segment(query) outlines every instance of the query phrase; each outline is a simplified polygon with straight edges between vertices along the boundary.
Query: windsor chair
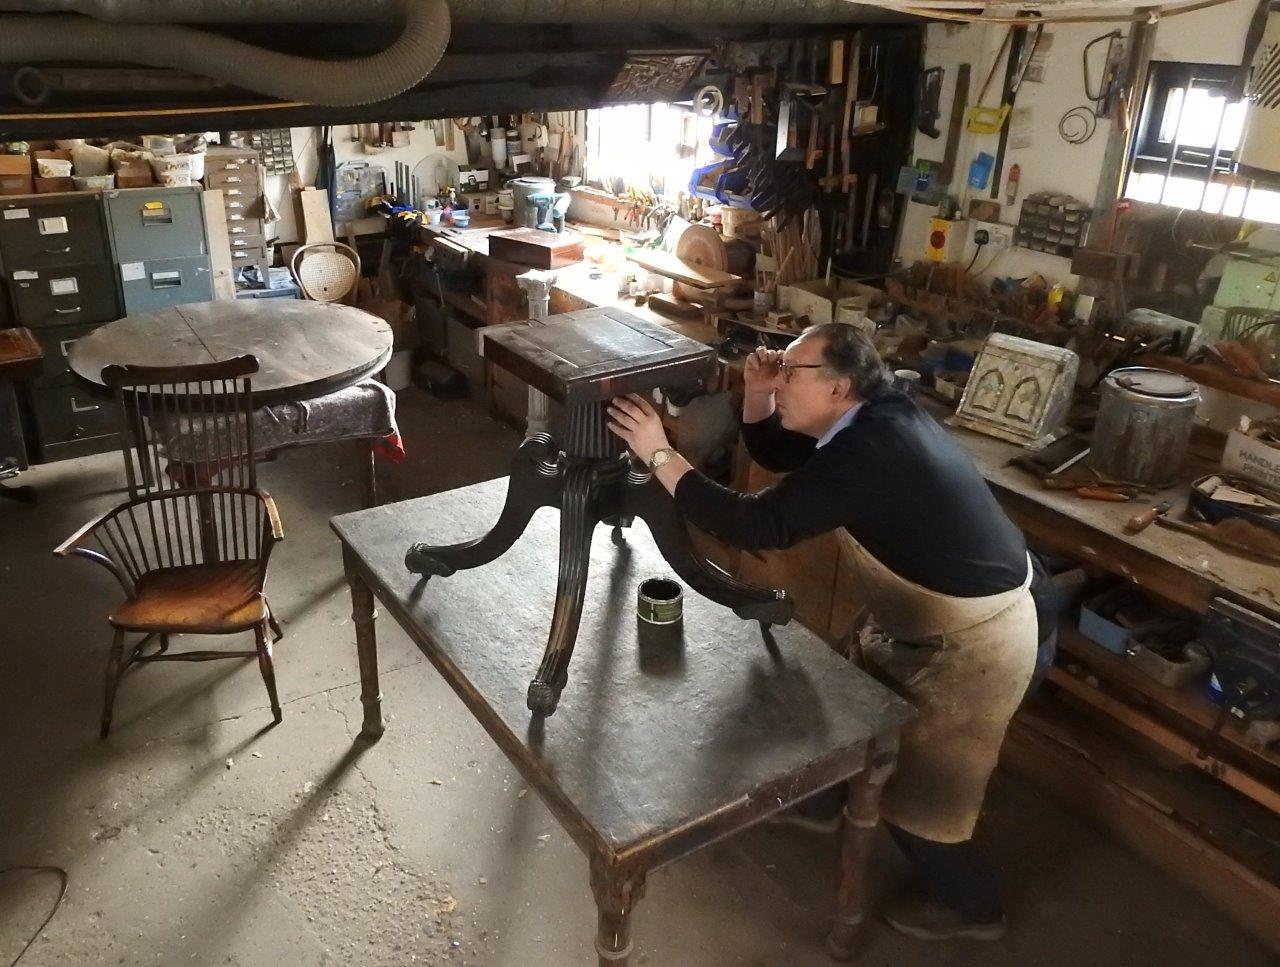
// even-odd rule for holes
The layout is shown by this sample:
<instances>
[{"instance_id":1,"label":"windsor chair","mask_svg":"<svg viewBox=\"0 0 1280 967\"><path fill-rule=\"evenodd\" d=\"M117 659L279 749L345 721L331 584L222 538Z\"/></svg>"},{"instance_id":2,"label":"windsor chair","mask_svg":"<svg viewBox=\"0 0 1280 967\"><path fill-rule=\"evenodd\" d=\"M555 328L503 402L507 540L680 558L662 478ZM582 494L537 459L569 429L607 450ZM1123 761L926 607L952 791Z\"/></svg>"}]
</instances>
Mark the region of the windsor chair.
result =
<instances>
[{"instance_id":1,"label":"windsor chair","mask_svg":"<svg viewBox=\"0 0 1280 967\"><path fill-rule=\"evenodd\" d=\"M255 358L247 356L216 363L177 367L107 366L102 375L118 402L129 498L83 527L54 551L61 557L82 557L106 568L120 584L126 599L107 617L114 635L107 663L101 735L109 735L116 692L123 673L136 662L193 661L256 657L276 723L282 720L273 667L272 646L282 635L264 592L270 553L284 535L273 499L257 487L254 465L251 377L258 367ZM254 650L200 650L169 652L170 634L229 635L253 630L256 640ZM125 651L127 633L141 633L144 637ZM149 651L149 642L158 637L158 647Z\"/></svg>"}]
</instances>

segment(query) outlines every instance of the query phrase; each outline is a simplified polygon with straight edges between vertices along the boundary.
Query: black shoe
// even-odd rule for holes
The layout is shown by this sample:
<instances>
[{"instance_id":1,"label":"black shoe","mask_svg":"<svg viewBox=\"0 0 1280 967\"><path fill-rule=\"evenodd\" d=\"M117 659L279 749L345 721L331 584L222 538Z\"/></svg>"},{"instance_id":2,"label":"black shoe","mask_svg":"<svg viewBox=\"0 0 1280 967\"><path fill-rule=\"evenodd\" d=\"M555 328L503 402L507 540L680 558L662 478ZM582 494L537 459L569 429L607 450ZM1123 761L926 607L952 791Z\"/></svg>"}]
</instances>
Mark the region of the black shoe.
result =
<instances>
[{"instance_id":1,"label":"black shoe","mask_svg":"<svg viewBox=\"0 0 1280 967\"><path fill-rule=\"evenodd\" d=\"M910 894L889 899L884 906L881 916L898 932L916 939L932 941L962 939L993 941L1001 939L1007 930L1007 918L1002 914L998 919L989 921L970 921L957 911L935 899L918 894Z\"/></svg>"}]
</instances>

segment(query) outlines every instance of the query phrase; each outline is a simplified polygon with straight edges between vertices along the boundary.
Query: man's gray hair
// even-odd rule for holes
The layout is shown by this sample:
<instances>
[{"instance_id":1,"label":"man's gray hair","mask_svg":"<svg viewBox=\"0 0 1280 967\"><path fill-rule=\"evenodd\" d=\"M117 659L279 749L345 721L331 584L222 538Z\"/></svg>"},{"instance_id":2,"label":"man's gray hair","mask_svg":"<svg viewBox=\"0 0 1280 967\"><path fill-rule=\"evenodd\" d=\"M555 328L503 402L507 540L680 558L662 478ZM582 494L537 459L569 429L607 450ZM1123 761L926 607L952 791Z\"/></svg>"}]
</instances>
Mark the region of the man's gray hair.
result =
<instances>
[{"instance_id":1,"label":"man's gray hair","mask_svg":"<svg viewBox=\"0 0 1280 967\"><path fill-rule=\"evenodd\" d=\"M822 356L825 367L834 375L851 380L854 392L863 399L869 399L891 388L892 376L880 357L869 336L853 325L833 322L813 326L804 332L805 338L821 338L823 342Z\"/></svg>"}]
</instances>

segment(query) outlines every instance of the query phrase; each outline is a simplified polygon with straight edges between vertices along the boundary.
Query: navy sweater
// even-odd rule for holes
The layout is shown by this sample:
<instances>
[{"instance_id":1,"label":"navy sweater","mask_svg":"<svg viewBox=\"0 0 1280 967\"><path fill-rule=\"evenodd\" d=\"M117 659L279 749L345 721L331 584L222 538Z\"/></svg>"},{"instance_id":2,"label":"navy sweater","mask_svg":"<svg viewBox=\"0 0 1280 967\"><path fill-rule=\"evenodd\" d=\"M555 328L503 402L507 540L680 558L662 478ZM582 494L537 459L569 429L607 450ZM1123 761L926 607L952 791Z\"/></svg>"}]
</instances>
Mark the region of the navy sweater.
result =
<instances>
[{"instance_id":1,"label":"navy sweater","mask_svg":"<svg viewBox=\"0 0 1280 967\"><path fill-rule=\"evenodd\" d=\"M752 495L726 489L697 471L685 474L674 493L677 504L686 519L732 545L746 550L783 548L842 526L884 565L902 577L937 592L958 597L977 597L1003 592L1022 585L1027 575L1027 551L1023 535L1005 514L969 457L934 420L902 393L887 392L862 404L853 422L818 449L813 438L783 428L777 414L741 429L752 459L767 469L788 474L776 484Z\"/></svg>"}]
</instances>

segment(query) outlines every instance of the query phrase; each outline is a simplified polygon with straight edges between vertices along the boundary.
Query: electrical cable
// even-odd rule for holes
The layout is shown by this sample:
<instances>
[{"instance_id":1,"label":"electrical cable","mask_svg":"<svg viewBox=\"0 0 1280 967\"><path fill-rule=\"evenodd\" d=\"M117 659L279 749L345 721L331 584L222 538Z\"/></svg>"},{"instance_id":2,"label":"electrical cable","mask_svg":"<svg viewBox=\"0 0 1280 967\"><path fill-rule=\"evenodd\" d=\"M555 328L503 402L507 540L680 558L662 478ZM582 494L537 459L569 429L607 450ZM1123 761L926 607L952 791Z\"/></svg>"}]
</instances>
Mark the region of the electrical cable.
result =
<instances>
[{"instance_id":1,"label":"electrical cable","mask_svg":"<svg viewBox=\"0 0 1280 967\"><path fill-rule=\"evenodd\" d=\"M989 271L999 259L1005 250L1001 249L995 249L992 256L984 266L972 274L979 276Z\"/></svg>"},{"instance_id":2,"label":"electrical cable","mask_svg":"<svg viewBox=\"0 0 1280 967\"><path fill-rule=\"evenodd\" d=\"M56 914L68 890L69 880L68 874L63 868L54 866L20 865L0 868L0 875L7 873L20 871L35 872L48 872L53 873L59 877L60 883L59 893L47 915L8 967L15 967L27 952L34 942L40 936Z\"/></svg>"},{"instance_id":3,"label":"electrical cable","mask_svg":"<svg viewBox=\"0 0 1280 967\"><path fill-rule=\"evenodd\" d=\"M965 269L965 273L968 274L987 243L985 242L977 242L974 254Z\"/></svg>"},{"instance_id":4,"label":"electrical cable","mask_svg":"<svg viewBox=\"0 0 1280 967\"><path fill-rule=\"evenodd\" d=\"M1078 105L1065 112L1059 120L1058 131L1061 138L1069 144L1078 145L1087 142L1093 135L1097 129L1098 119L1096 112L1087 105Z\"/></svg>"}]
</instances>

